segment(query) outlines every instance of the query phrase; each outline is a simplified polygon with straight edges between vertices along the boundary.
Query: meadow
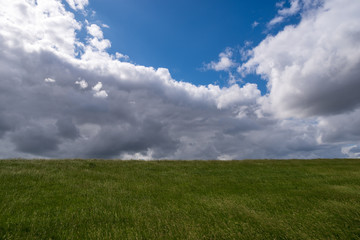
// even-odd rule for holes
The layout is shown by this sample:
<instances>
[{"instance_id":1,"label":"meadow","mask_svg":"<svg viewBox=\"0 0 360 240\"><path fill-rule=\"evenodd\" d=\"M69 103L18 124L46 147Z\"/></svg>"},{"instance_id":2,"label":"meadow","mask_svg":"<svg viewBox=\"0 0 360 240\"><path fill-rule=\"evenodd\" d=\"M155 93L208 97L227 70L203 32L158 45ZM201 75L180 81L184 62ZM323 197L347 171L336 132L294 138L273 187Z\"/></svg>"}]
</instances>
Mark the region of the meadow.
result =
<instances>
[{"instance_id":1,"label":"meadow","mask_svg":"<svg viewBox=\"0 0 360 240\"><path fill-rule=\"evenodd\" d=\"M0 160L0 239L170 239L360 239L360 160L338 159L336 160L286 160L218 161L148 161L74 160Z\"/></svg>"}]
</instances>

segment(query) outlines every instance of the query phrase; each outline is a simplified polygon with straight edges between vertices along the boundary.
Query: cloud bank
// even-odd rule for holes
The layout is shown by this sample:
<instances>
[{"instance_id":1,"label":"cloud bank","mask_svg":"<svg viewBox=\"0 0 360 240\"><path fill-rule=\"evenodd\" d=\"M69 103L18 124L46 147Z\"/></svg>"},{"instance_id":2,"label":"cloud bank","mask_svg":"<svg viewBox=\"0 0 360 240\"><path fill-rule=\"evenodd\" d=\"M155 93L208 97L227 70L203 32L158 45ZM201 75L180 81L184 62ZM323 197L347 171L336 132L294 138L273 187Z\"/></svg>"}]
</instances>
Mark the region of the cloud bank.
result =
<instances>
[{"instance_id":1,"label":"cloud bank","mask_svg":"<svg viewBox=\"0 0 360 240\"><path fill-rule=\"evenodd\" d=\"M218 62L211 62L210 68L221 71L240 64L238 71L243 74L255 72L267 80L269 93L263 96L255 83L234 84L221 88L217 85L199 86L173 79L168 69L136 65L125 61L128 57L119 53L112 55L107 52L112 43L105 38L100 25L95 23L81 22L76 19L77 11L85 11L88 0L77 1L41 0L34 1L4 0L0 12L0 157L91 158L154 159L233 159L256 158L301 158L358 156L360 133L357 129L360 117L359 78L360 49L359 2L351 0L325 0L321 7L301 8L301 20L298 25L288 26L274 36L269 36L251 50L250 60L235 65L228 52L220 54ZM85 41L80 41L76 36L83 28L88 34ZM71 10L66 9L67 3Z\"/></svg>"}]
</instances>

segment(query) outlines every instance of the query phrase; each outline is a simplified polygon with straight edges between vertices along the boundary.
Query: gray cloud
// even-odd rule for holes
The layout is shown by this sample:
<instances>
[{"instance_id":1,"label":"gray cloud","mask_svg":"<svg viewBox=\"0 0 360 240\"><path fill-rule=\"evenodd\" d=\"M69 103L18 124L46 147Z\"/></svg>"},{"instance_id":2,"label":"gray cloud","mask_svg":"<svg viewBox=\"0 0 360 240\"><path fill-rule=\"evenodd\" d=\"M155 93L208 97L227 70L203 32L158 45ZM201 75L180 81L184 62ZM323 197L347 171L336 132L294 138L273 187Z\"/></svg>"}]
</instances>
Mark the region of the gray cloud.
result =
<instances>
[{"instance_id":1,"label":"gray cloud","mask_svg":"<svg viewBox=\"0 0 360 240\"><path fill-rule=\"evenodd\" d=\"M6 114L1 114L2 116L2 118L0 118L0 137L2 137L6 132L11 130L13 126L11 125L14 125L10 122L9 118L8 118L4 116Z\"/></svg>"},{"instance_id":2,"label":"gray cloud","mask_svg":"<svg viewBox=\"0 0 360 240\"><path fill-rule=\"evenodd\" d=\"M71 139L75 139L79 137L80 136L79 131L70 118L61 118L56 122L57 130L58 128L58 133L61 137Z\"/></svg>"},{"instance_id":3,"label":"gray cloud","mask_svg":"<svg viewBox=\"0 0 360 240\"><path fill-rule=\"evenodd\" d=\"M58 150L59 139L54 135L52 130L49 126L49 128L33 125L25 128L20 129L13 133L11 137L13 142L16 146L16 150L21 152L39 155L45 154L51 152Z\"/></svg>"}]
</instances>

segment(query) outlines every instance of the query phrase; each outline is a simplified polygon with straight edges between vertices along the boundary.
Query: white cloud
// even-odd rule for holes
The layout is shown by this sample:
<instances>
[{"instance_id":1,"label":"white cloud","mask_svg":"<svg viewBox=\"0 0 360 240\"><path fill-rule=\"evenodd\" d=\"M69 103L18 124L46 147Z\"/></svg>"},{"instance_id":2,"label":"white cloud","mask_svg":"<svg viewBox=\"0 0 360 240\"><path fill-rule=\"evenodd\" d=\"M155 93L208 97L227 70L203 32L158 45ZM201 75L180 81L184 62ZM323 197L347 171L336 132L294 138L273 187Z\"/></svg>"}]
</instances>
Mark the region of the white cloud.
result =
<instances>
[{"instance_id":1,"label":"white cloud","mask_svg":"<svg viewBox=\"0 0 360 240\"><path fill-rule=\"evenodd\" d=\"M1 2L0 17L1 26L0 31L0 35L5 37L4 42L8 47L23 47L27 51L37 51L44 49L55 52L59 54L73 56L75 52L75 47L76 39L75 32L81 28L81 24L76 21L73 14L66 11L60 1L54 1L40 0L35 2L33 1L11 0L4 0ZM60 32L62 36L58 36Z\"/></svg>"},{"instance_id":2,"label":"white cloud","mask_svg":"<svg viewBox=\"0 0 360 240\"><path fill-rule=\"evenodd\" d=\"M229 155L225 154L223 154L219 156L218 155L217 160L225 161L232 160L236 159L234 157L234 156Z\"/></svg>"},{"instance_id":3,"label":"white cloud","mask_svg":"<svg viewBox=\"0 0 360 240\"><path fill-rule=\"evenodd\" d=\"M49 83L53 83L57 81L56 80L52 78L45 78L44 81Z\"/></svg>"},{"instance_id":4,"label":"white cloud","mask_svg":"<svg viewBox=\"0 0 360 240\"><path fill-rule=\"evenodd\" d=\"M85 47L85 50L86 54L84 55L88 54L92 55L93 50L94 51L98 51L103 52L110 47L111 47L111 42L107 39L102 39L104 38L103 33L101 29L98 25L94 24L89 25L91 26L87 26L87 31L90 36L88 39L89 46Z\"/></svg>"},{"instance_id":5,"label":"white cloud","mask_svg":"<svg viewBox=\"0 0 360 240\"><path fill-rule=\"evenodd\" d=\"M88 4L88 0L66 0L66 1L72 9L77 10L83 10L85 6L89 5Z\"/></svg>"},{"instance_id":6,"label":"white cloud","mask_svg":"<svg viewBox=\"0 0 360 240\"><path fill-rule=\"evenodd\" d=\"M219 61L217 62L212 62L206 65L206 68L209 69L217 71L228 71L228 70L236 65L235 62L232 61L231 58L233 54L231 49L229 48L228 47L225 51L219 54Z\"/></svg>"},{"instance_id":7,"label":"white cloud","mask_svg":"<svg viewBox=\"0 0 360 240\"><path fill-rule=\"evenodd\" d=\"M110 47L111 47L111 42L109 40L105 39L99 40L98 38L94 38L90 40L90 44L95 50L99 51L103 51Z\"/></svg>"},{"instance_id":8,"label":"white cloud","mask_svg":"<svg viewBox=\"0 0 360 240\"><path fill-rule=\"evenodd\" d=\"M217 106L219 109L226 108L232 105L249 105L256 102L257 98L259 98L261 94L259 90L258 89L256 84L249 84L249 83L240 88L237 84L230 86L232 87L220 89L220 88L214 86L215 89L216 87L218 93L216 98Z\"/></svg>"},{"instance_id":9,"label":"white cloud","mask_svg":"<svg viewBox=\"0 0 360 240\"><path fill-rule=\"evenodd\" d=\"M360 147L357 145L351 145L353 146L342 147L341 151L343 151L341 152L351 158L360 158Z\"/></svg>"},{"instance_id":10,"label":"white cloud","mask_svg":"<svg viewBox=\"0 0 360 240\"><path fill-rule=\"evenodd\" d=\"M282 16L291 16L296 14L300 11L301 7L299 0L291 0L290 3L290 7L288 8L283 8L278 11L278 14Z\"/></svg>"},{"instance_id":11,"label":"white cloud","mask_svg":"<svg viewBox=\"0 0 360 240\"><path fill-rule=\"evenodd\" d=\"M87 26L87 30L89 34L96 38L101 39L103 38L103 33L101 29L98 25L94 24L89 25L91 26Z\"/></svg>"},{"instance_id":12,"label":"white cloud","mask_svg":"<svg viewBox=\"0 0 360 240\"><path fill-rule=\"evenodd\" d=\"M94 97L103 98L107 98L108 96L107 92L105 90L101 90L103 86L101 82L98 82L92 89L95 91L94 96Z\"/></svg>"},{"instance_id":13,"label":"white cloud","mask_svg":"<svg viewBox=\"0 0 360 240\"><path fill-rule=\"evenodd\" d=\"M94 94L95 97L102 98L107 98L108 96L107 92L105 90L102 90L98 91L95 93Z\"/></svg>"},{"instance_id":14,"label":"white cloud","mask_svg":"<svg viewBox=\"0 0 360 240\"><path fill-rule=\"evenodd\" d=\"M311 14L304 14L299 25L295 26L289 26L274 36L269 36L252 50L253 56L239 68L240 72L254 71L268 80L269 95L267 99L270 103L270 107L280 116L287 117L317 116L338 113L351 110L360 104L360 96L357 90L360 86L358 79L360 72L360 44L358 40L360 36L360 2L349 0L327 0L323 7L313 10Z\"/></svg>"},{"instance_id":15,"label":"white cloud","mask_svg":"<svg viewBox=\"0 0 360 240\"><path fill-rule=\"evenodd\" d=\"M284 21L285 18L282 16L277 16L271 20L268 24L268 28L269 27L273 26Z\"/></svg>"},{"instance_id":16,"label":"white cloud","mask_svg":"<svg viewBox=\"0 0 360 240\"><path fill-rule=\"evenodd\" d=\"M99 92L103 86L101 82L98 82L92 89L95 91Z\"/></svg>"},{"instance_id":17,"label":"white cloud","mask_svg":"<svg viewBox=\"0 0 360 240\"><path fill-rule=\"evenodd\" d=\"M268 27L271 27L284 21L287 17L295 15L300 12L300 11L302 7L302 1L304 0L291 0L290 3L290 7L288 8L284 8L285 1L284 3L284 1L276 3L276 6L280 8L278 11L278 15L273 18L268 24Z\"/></svg>"},{"instance_id":18,"label":"white cloud","mask_svg":"<svg viewBox=\"0 0 360 240\"><path fill-rule=\"evenodd\" d=\"M79 81L74 82L76 83L75 84L79 85L81 89L86 89L88 87L88 83L84 80L83 79Z\"/></svg>"},{"instance_id":19,"label":"white cloud","mask_svg":"<svg viewBox=\"0 0 360 240\"><path fill-rule=\"evenodd\" d=\"M116 52L115 57L116 55L116 58L120 60L121 59L125 60L125 61L129 60L129 56Z\"/></svg>"},{"instance_id":20,"label":"white cloud","mask_svg":"<svg viewBox=\"0 0 360 240\"><path fill-rule=\"evenodd\" d=\"M127 160L144 160L146 161L153 160L152 154L153 156L153 151L151 149L147 149L147 151L143 153L140 152L132 154L126 153L121 155L120 158L120 159Z\"/></svg>"}]
</instances>

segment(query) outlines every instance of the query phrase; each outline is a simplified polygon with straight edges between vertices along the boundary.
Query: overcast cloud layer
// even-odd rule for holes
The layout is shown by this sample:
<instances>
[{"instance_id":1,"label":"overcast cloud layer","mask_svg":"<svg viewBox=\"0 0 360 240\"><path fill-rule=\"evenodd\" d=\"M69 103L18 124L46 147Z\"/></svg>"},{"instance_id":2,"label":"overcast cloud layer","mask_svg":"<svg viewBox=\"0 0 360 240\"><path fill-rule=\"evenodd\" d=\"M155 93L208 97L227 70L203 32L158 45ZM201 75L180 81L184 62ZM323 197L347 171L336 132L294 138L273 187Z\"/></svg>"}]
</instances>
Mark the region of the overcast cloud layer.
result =
<instances>
[{"instance_id":1,"label":"overcast cloud layer","mask_svg":"<svg viewBox=\"0 0 360 240\"><path fill-rule=\"evenodd\" d=\"M288 26L274 36L268 36L249 52L248 59L241 63L231 61L231 53L221 54L219 62L212 62L207 67L220 71L238 65L238 72L244 75L254 71L266 80L269 94L262 96L256 84L231 85L223 88L215 85L199 86L174 80L167 69L134 65L125 61L129 57L118 53L110 56L106 51L111 45L110 40L106 39L99 24L76 21L73 11L86 12L87 0L26 0L1 0L0 23L0 157L55 158L189 159L297 158L340 157L360 157L360 51L360 2L356 0L291 1L290 8L280 8L270 25L278 24L291 15L301 13L301 22L295 26ZM88 32L85 42L79 41L76 34L82 29Z\"/></svg>"}]
</instances>

